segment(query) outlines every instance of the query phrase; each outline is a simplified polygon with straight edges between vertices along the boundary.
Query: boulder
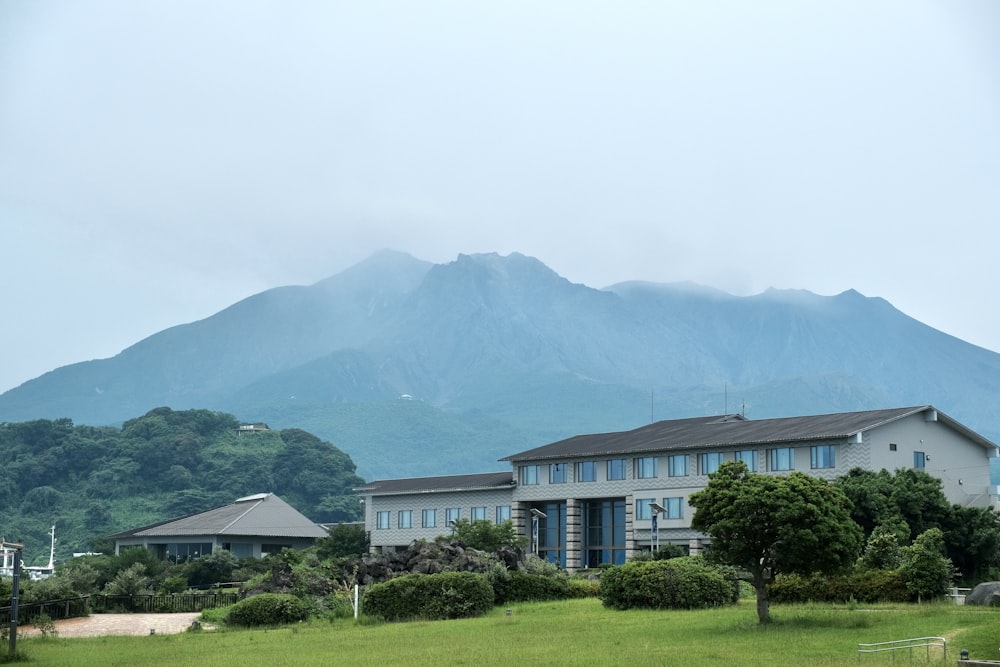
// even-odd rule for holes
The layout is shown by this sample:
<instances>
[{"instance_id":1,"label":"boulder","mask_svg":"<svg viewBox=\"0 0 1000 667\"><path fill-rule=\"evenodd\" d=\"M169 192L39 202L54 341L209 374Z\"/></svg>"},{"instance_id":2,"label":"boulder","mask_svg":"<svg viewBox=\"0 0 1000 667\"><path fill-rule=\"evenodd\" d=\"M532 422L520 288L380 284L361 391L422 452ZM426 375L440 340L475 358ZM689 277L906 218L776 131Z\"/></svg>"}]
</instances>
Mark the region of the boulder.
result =
<instances>
[{"instance_id":1,"label":"boulder","mask_svg":"<svg viewBox=\"0 0 1000 667\"><path fill-rule=\"evenodd\" d=\"M1000 606L1000 582L985 582L979 584L965 597L965 605L992 606Z\"/></svg>"}]
</instances>

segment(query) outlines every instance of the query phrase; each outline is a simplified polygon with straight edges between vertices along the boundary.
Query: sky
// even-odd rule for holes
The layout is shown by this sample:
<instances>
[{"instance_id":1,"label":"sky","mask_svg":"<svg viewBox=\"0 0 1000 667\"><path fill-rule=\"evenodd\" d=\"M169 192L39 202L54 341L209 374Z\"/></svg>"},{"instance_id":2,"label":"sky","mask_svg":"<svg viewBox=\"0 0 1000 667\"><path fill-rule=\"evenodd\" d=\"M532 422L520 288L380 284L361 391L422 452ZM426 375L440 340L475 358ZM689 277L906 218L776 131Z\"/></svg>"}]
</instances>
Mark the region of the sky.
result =
<instances>
[{"instance_id":1,"label":"sky","mask_svg":"<svg viewBox=\"0 0 1000 667\"><path fill-rule=\"evenodd\" d=\"M441 264L469 252L527 253L572 281L599 288L626 280L691 281L746 296L774 287L833 295L852 288L971 343L1000 352L997 252L1000 247L1000 3L993 0L518 1L156 0L1 0L0 22L0 392L66 364L109 356L165 328L207 317L248 296L275 286L314 284L388 248Z\"/></svg>"}]
</instances>

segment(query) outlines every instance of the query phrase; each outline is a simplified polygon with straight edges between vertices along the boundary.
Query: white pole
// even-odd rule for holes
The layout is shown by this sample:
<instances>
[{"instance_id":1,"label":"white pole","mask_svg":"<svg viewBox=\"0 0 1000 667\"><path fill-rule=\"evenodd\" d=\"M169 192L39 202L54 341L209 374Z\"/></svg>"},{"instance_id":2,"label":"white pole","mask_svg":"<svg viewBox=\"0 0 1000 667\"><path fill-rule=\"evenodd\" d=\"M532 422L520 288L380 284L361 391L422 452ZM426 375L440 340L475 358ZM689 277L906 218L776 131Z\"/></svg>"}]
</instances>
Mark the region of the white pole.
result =
<instances>
[{"instance_id":1,"label":"white pole","mask_svg":"<svg viewBox=\"0 0 1000 667\"><path fill-rule=\"evenodd\" d=\"M357 621L359 614L359 585L355 583L354 590L354 617Z\"/></svg>"}]
</instances>

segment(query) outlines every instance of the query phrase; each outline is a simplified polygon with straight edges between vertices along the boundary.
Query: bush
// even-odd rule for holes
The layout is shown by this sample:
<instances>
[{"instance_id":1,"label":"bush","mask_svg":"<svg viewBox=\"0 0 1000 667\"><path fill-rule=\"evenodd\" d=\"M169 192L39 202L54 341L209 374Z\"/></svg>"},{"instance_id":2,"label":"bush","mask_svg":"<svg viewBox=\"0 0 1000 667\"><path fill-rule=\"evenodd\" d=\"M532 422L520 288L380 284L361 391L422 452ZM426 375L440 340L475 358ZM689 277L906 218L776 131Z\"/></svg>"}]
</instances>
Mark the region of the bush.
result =
<instances>
[{"instance_id":1,"label":"bush","mask_svg":"<svg viewBox=\"0 0 1000 667\"><path fill-rule=\"evenodd\" d=\"M414 619L425 619L429 620L474 617L487 613L493 606L494 592L486 576L467 572L446 572L438 574L412 574L393 579L373 586L365 592L362 607L366 615L378 617L391 621Z\"/></svg>"},{"instance_id":2,"label":"bush","mask_svg":"<svg viewBox=\"0 0 1000 667\"><path fill-rule=\"evenodd\" d=\"M302 600L290 594L275 594L265 593L242 600L231 607L225 620L230 624L242 626L266 626L293 623L307 619L310 611L308 604Z\"/></svg>"},{"instance_id":3,"label":"bush","mask_svg":"<svg viewBox=\"0 0 1000 667\"><path fill-rule=\"evenodd\" d=\"M493 579L494 600L496 605L512 602L518 602L552 600L566 599L570 597L570 589L568 579L564 576L549 576L513 570L508 572L506 577Z\"/></svg>"},{"instance_id":4,"label":"bush","mask_svg":"<svg viewBox=\"0 0 1000 667\"><path fill-rule=\"evenodd\" d=\"M602 575L600 585L602 599L605 606L618 609L645 608L698 608L734 604L738 598L738 585L720 569L707 564L701 556L663 560L631 562L609 569Z\"/></svg>"},{"instance_id":5,"label":"bush","mask_svg":"<svg viewBox=\"0 0 1000 667\"><path fill-rule=\"evenodd\" d=\"M886 602L905 602L911 598L901 571L894 570L862 569L848 575L828 578L818 574L807 575L791 574L779 574L768 586L770 601L776 603L830 602L839 603L846 603L852 600L865 603Z\"/></svg>"},{"instance_id":6,"label":"bush","mask_svg":"<svg viewBox=\"0 0 1000 667\"><path fill-rule=\"evenodd\" d=\"M600 597L600 582L596 580L577 578L573 578L568 580L568 598L577 598Z\"/></svg>"}]
</instances>

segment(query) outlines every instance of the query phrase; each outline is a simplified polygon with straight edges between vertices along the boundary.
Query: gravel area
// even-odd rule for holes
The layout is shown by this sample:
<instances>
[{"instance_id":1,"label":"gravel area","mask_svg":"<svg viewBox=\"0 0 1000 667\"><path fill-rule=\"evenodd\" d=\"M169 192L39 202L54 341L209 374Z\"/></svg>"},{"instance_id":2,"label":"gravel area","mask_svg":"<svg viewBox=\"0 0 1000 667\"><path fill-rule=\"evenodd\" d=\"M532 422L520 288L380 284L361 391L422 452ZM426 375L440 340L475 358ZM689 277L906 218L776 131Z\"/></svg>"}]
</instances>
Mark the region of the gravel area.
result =
<instances>
[{"instance_id":1,"label":"gravel area","mask_svg":"<svg viewBox=\"0 0 1000 667\"><path fill-rule=\"evenodd\" d=\"M92 614L91 616L54 621L58 637L90 637L114 635L127 635L172 634L184 632L201 614L196 613L122 614ZM29 625L18 627L18 637L28 637L39 634L38 630Z\"/></svg>"}]
</instances>

